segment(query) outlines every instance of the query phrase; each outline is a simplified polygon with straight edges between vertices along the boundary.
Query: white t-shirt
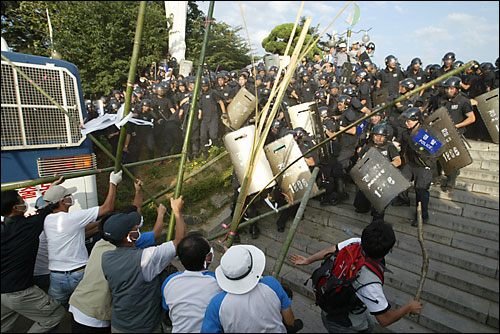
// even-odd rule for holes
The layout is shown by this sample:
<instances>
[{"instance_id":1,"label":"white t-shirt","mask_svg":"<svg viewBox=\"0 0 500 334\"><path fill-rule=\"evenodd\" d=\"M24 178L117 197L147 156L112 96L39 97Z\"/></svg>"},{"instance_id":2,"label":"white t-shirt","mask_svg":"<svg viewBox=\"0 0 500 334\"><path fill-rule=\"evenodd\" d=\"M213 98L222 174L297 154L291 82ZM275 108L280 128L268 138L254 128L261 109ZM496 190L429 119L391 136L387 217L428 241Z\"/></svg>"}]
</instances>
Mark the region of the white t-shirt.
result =
<instances>
[{"instance_id":1,"label":"white t-shirt","mask_svg":"<svg viewBox=\"0 0 500 334\"><path fill-rule=\"evenodd\" d=\"M172 274L164 282L162 286L162 302L163 308L169 311L169 315L172 322L172 333L200 333L207 305L214 296L223 291L219 286L213 272L205 271L186 271Z\"/></svg>"},{"instance_id":2,"label":"white t-shirt","mask_svg":"<svg viewBox=\"0 0 500 334\"><path fill-rule=\"evenodd\" d=\"M45 219L44 224L44 231L46 235L48 244L49 266L49 270L60 271L70 271L86 265L88 258L88 253L85 244L85 226L90 223L96 221L98 216L99 207L97 207L69 212L60 212L48 215Z\"/></svg>"}]
</instances>

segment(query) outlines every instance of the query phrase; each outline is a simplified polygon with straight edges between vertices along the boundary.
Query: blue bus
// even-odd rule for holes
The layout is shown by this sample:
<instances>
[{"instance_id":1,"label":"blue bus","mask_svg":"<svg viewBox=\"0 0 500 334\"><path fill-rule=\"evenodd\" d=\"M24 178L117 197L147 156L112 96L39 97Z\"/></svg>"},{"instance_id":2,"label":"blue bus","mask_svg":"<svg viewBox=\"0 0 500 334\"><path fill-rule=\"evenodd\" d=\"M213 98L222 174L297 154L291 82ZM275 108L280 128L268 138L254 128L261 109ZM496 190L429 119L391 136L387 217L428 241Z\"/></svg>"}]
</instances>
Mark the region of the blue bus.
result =
<instances>
[{"instance_id":1,"label":"blue bus","mask_svg":"<svg viewBox=\"0 0 500 334\"><path fill-rule=\"evenodd\" d=\"M65 175L77 172L97 169L96 158L92 150L92 142L81 133L79 126L71 122L69 118L22 76L15 71L9 63L2 58L1 63L1 182L2 186L29 180L54 176L54 174ZM11 52L2 48L2 54L25 73L64 108L71 116L83 124L87 116L78 69L75 65L68 62L44 57ZM62 186L69 187L76 186L75 203L72 209L88 208L98 205L95 175L65 180ZM50 184L42 184L37 186L16 189L29 205L28 214L34 213L35 200L46 192Z\"/></svg>"}]
</instances>

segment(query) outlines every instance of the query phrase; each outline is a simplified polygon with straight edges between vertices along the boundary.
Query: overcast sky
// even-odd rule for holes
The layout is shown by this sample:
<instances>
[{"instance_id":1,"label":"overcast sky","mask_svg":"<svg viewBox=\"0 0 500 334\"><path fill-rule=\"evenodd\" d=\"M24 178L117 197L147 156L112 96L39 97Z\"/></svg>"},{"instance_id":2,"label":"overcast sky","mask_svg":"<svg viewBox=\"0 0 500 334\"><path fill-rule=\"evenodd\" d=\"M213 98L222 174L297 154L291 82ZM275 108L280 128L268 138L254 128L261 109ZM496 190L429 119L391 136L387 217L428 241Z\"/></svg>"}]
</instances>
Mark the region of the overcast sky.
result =
<instances>
[{"instance_id":1,"label":"overcast sky","mask_svg":"<svg viewBox=\"0 0 500 334\"><path fill-rule=\"evenodd\" d=\"M431 63L441 64L441 60L445 53L452 51L456 54L457 59L466 62L473 60L494 63L499 55L499 1L357 1L361 14L359 22L352 27L353 32L371 28L369 32L370 40L376 44L376 51L372 59L377 65L384 67L384 58L391 54L397 57L404 69L415 56L421 58L424 66ZM301 3L300 1L241 1L255 56L263 56L265 52L261 45L262 40L278 25L286 23L294 23ZM312 26L320 25L318 32L322 32L345 5L348 1L306 1L301 16L312 17ZM224 22L233 27L244 26L241 12L237 1L215 1L214 18L219 22ZM327 31L330 35L335 29L339 34L346 31L348 27L346 19L354 6L350 5ZM199 7L206 15L208 11L209 1L199 1ZM352 34L352 39L361 41L364 33ZM239 34L248 42L246 30L242 29ZM326 36L321 39L326 40Z\"/></svg>"}]
</instances>

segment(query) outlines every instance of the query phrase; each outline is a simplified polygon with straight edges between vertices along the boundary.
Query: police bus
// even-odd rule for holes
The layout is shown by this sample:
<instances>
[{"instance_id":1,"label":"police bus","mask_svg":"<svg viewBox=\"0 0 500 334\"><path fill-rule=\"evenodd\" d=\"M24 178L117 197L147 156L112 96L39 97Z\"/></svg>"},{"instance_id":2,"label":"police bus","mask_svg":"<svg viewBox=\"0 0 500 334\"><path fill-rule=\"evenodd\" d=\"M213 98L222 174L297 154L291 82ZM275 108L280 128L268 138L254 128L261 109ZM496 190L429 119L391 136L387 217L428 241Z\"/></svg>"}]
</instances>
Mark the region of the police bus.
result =
<instances>
[{"instance_id":1,"label":"police bus","mask_svg":"<svg viewBox=\"0 0 500 334\"><path fill-rule=\"evenodd\" d=\"M79 126L72 123L66 115L22 76L2 57L1 64L1 186L41 178L51 177L55 174L63 175L96 169L96 158L92 150L92 142L80 133ZM78 69L75 65L64 61L43 57L11 52L2 37L2 54L21 70L62 106L74 118L82 124L87 116ZM65 180L63 187L77 187L77 191L74 195L76 209L98 206L96 179L94 175ZM35 210L35 202L48 189L50 183L17 189L29 206L27 214L33 214Z\"/></svg>"}]
</instances>

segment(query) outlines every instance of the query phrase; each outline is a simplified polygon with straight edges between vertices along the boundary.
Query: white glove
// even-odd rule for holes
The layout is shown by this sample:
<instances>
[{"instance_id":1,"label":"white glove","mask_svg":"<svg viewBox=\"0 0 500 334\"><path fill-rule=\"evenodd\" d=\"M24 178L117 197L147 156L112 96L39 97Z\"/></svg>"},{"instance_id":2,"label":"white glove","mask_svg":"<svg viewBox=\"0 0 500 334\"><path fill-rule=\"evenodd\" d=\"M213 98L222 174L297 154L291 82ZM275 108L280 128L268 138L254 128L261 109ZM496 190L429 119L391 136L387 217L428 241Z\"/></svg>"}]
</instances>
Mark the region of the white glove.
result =
<instances>
[{"instance_id":1,"label":"white glove","mask_svg":"<svg viewBox=\"0 0 500 334\"><path fill-rule=\"evenodd\" d=\"M117 173L111 172L110 177L110 183L114 184L116 187L122 180L122 170L121 170Z\"/></svg>"}]
</instances>

